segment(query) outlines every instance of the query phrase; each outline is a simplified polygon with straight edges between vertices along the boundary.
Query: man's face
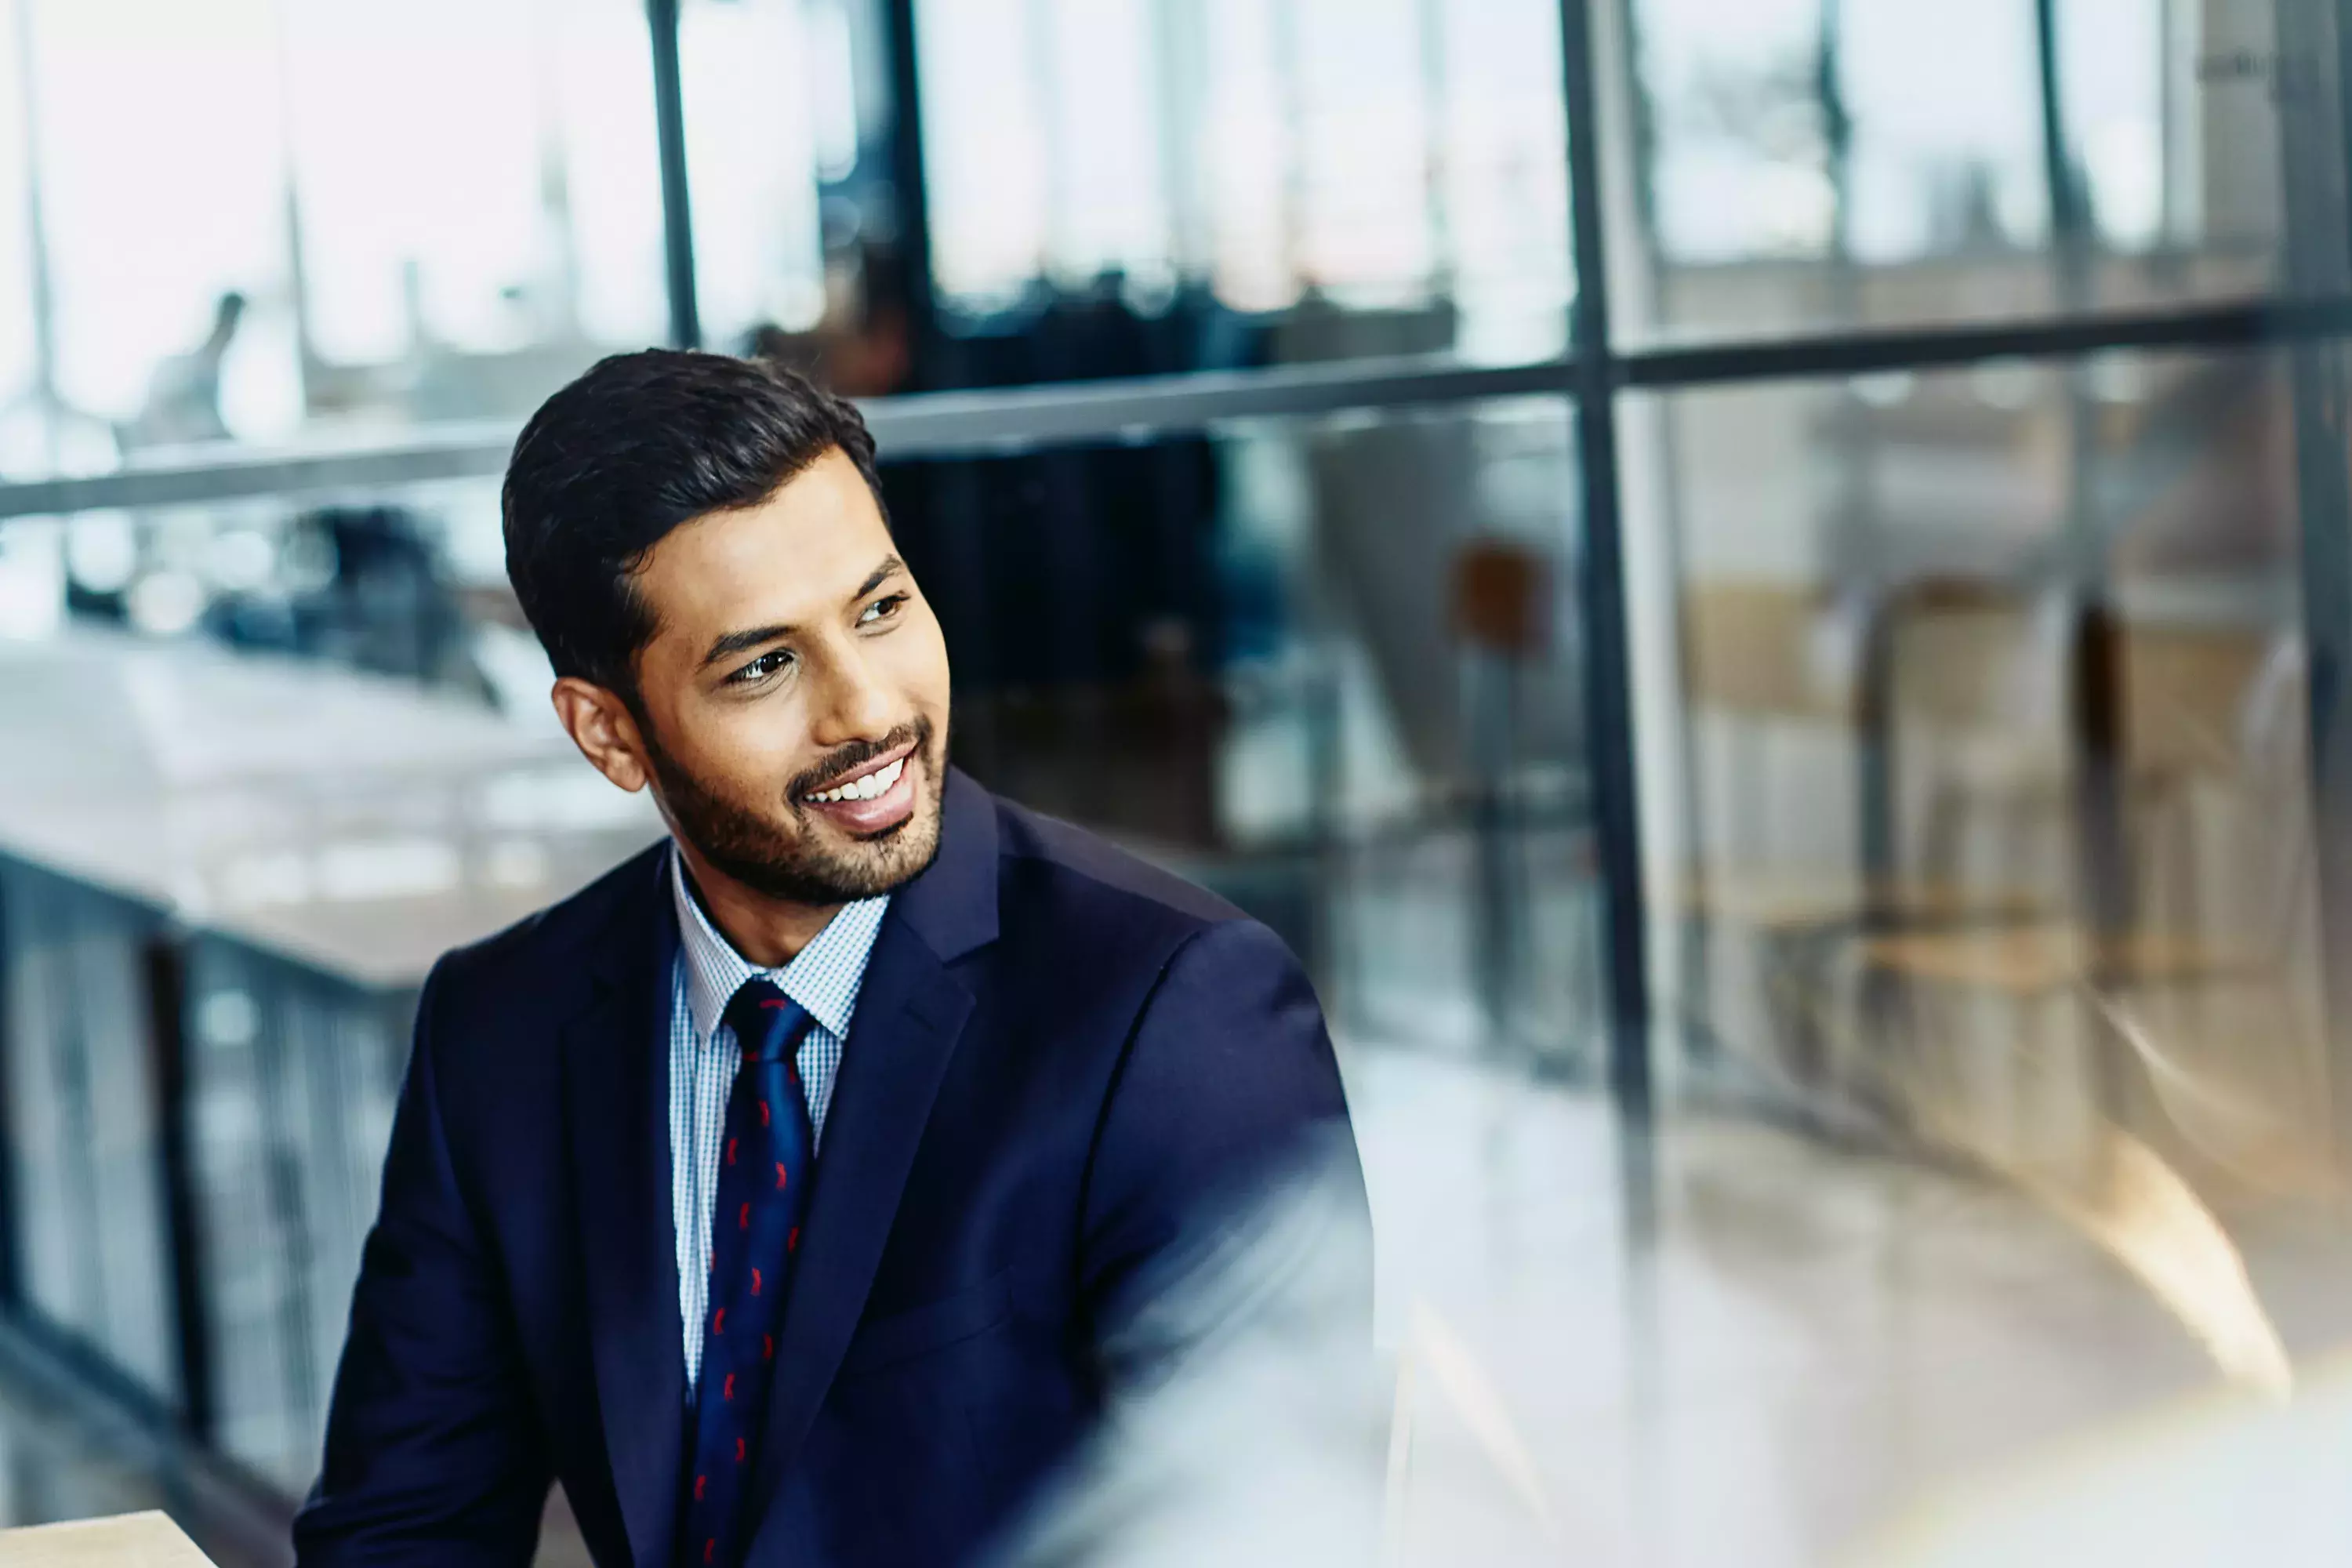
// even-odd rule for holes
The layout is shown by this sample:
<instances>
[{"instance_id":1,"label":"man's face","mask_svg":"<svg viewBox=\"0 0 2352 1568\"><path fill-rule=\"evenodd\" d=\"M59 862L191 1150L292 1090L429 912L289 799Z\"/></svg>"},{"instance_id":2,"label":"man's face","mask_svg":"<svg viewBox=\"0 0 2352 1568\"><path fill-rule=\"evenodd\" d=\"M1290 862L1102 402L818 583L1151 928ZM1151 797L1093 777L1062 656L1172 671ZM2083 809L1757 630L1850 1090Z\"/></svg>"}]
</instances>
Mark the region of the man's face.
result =
<instances>
[{"instance_id":1,"label":"man's face","mask_svg":"<svg viewBox=\"0 0 2352 1568\"><path fill-rule=\"evenodd\" d=\"M635 584L656 628L637 660L642 739L657 800L674 830L713 867L767 897L821 908L887 892L926 868L939 849L950 712L950 671L939 623L896 551L876 500L851 459L831 452L759 506L699 518L663 538L644 562Z\"/></svg>"}]
</instances>

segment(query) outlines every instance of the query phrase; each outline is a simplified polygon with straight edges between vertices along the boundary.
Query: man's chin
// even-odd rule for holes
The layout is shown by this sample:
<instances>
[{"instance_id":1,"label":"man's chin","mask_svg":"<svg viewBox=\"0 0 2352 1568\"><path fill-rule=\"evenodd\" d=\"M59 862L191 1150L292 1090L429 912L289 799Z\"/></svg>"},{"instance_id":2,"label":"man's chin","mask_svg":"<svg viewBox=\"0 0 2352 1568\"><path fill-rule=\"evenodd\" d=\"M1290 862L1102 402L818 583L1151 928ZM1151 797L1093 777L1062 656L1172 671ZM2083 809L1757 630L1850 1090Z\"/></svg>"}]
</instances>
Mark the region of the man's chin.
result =
<instances>
[{"instance_id":1,"label":"man's chin","mask_svg":"<svg viewBox=\"0 0 2352 1568\"><path fill-rule=\"evenodd\" d=\"M937 858L941 842L940 817L928 801L912 815L884 828L860 835L829 826L825 830L839 847L837 853L824 857L824 863L809 869L857 900L892 893L922 874Z\"/></svg>"},{"instance_id":2,"label":"man's chin","mask_svg":"<svg viewBox=\"0 0 2352 1568\"><path fill-rule=\"evenodd\" d=\"M866 881L877 889L867 897L893 890L920 875L937 858L941 840L939 816L925 809L888 827L850 839L853 855L866 862Z\"/></svg>"},{"instance_id":3,"label":"man's chin","mask_svg":"<svg viewBox=\"0 0 2352 1568\"><path fill-rule=\"evenodd\" d=\"M897 821L862 834L801 802L788 806L790 821L761 821L749 814L717 805L702 795L673 788L665 804L673 825L713 868L755 892L781 902L821 909L887 895L918 878L936 859L943 837L944 780L927 758L914 811Z\"/></svg>"}]
</instances>

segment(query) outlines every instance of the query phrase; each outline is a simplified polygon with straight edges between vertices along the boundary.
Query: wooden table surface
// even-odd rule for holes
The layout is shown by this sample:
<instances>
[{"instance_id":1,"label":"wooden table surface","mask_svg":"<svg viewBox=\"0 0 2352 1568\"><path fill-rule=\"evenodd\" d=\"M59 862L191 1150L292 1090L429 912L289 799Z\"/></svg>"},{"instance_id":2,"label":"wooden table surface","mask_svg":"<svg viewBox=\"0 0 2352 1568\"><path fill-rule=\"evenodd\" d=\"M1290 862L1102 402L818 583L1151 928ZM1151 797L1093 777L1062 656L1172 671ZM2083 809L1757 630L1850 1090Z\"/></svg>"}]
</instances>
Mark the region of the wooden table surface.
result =
<instances>
[{"instance_id":1,"label":"wooden table surface","mask_svg":"<svg viewBox=\"0 0 2352 1568\"><path fill-rule=\"evenodd\" d=\"M146 1512L105 1520L79 1521L0 1531L0 1568L212 1568L210 1562L162 1512Z\"/></svg>"}]
</instances>

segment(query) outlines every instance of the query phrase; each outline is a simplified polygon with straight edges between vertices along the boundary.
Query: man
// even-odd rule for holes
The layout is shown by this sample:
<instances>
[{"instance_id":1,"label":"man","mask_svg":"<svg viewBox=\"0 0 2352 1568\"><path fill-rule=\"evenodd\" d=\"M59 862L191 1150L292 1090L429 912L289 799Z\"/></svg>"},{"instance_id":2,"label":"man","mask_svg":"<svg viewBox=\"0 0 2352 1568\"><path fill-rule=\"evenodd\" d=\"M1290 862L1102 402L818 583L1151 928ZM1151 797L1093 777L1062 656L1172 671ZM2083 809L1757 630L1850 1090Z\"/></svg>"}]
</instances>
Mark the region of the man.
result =
<instances>
[{"instance_id":1,"label":"man","mask_svg":"<svg viewBox=\"0 0 2352 1568\"><path fill-rule=\"evenodd\" d=\"M786 372L718 356L656 352L608 359L549 401L519 438L503 494L509 574L555 669L554 707L585 758L624 790L651 789L671 836L566 901L438 963L428 980L333 1402L322 1477L295 1531L304 1564L526 1564L551 1479L559 1479L599 1565L952 1563L991 1542L1127 1388L1150 1384L1185 1349L1160 1299L1191 1259L1217 1252L1237 1210L1318 1144L1339 1147L1340 1212L1360 1222L1364 1199L1331 1049L1308 983L1276 939L1225 905L1080 833L998 801L947 764L950 684L940 629L890 538L869 437L855 410Z\"/></svg>"}]
</instances>

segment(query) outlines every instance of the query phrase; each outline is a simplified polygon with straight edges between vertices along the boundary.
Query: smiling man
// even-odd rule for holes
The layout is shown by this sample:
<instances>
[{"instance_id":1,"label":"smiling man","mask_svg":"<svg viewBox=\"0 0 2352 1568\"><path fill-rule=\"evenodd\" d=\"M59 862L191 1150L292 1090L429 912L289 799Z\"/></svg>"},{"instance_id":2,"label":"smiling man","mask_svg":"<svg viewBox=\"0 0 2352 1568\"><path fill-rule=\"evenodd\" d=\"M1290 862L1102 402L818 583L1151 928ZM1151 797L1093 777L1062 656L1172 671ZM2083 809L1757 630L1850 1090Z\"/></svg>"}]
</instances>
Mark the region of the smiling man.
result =
<instances>
[{"instance_id":1,"label":"smiling man","mask_svg":"<svg viewBox=\"0 0 2352 1568\"><path fill-rule=\"evenodd\" d=\"M1222 1325L1167 1306L1171 1283L1219 1247L1249 1205L1312 1152L1350 1227L1364 1207L1338 1074L1313 992L1280 942L1229 907L1076 831L995 799L949 765L950 673L940 626L890 536L869 436L854 408L765 363L658 351L609 359L548 401L517 443L503 498L509 577L554 666L554 708L586 759L621 789L652 791L670 836L570 900L439 962L427 983L333 1401L322 1476L295 1530L300 1563L523 1567L558 1479L599 1565L941 1564L969 1559L999 1534L1126 1391L1153 1386ZM1369 1329L1369 1280L1341 1289L1345 1328Z\"/></svg>"}]
</instances>

